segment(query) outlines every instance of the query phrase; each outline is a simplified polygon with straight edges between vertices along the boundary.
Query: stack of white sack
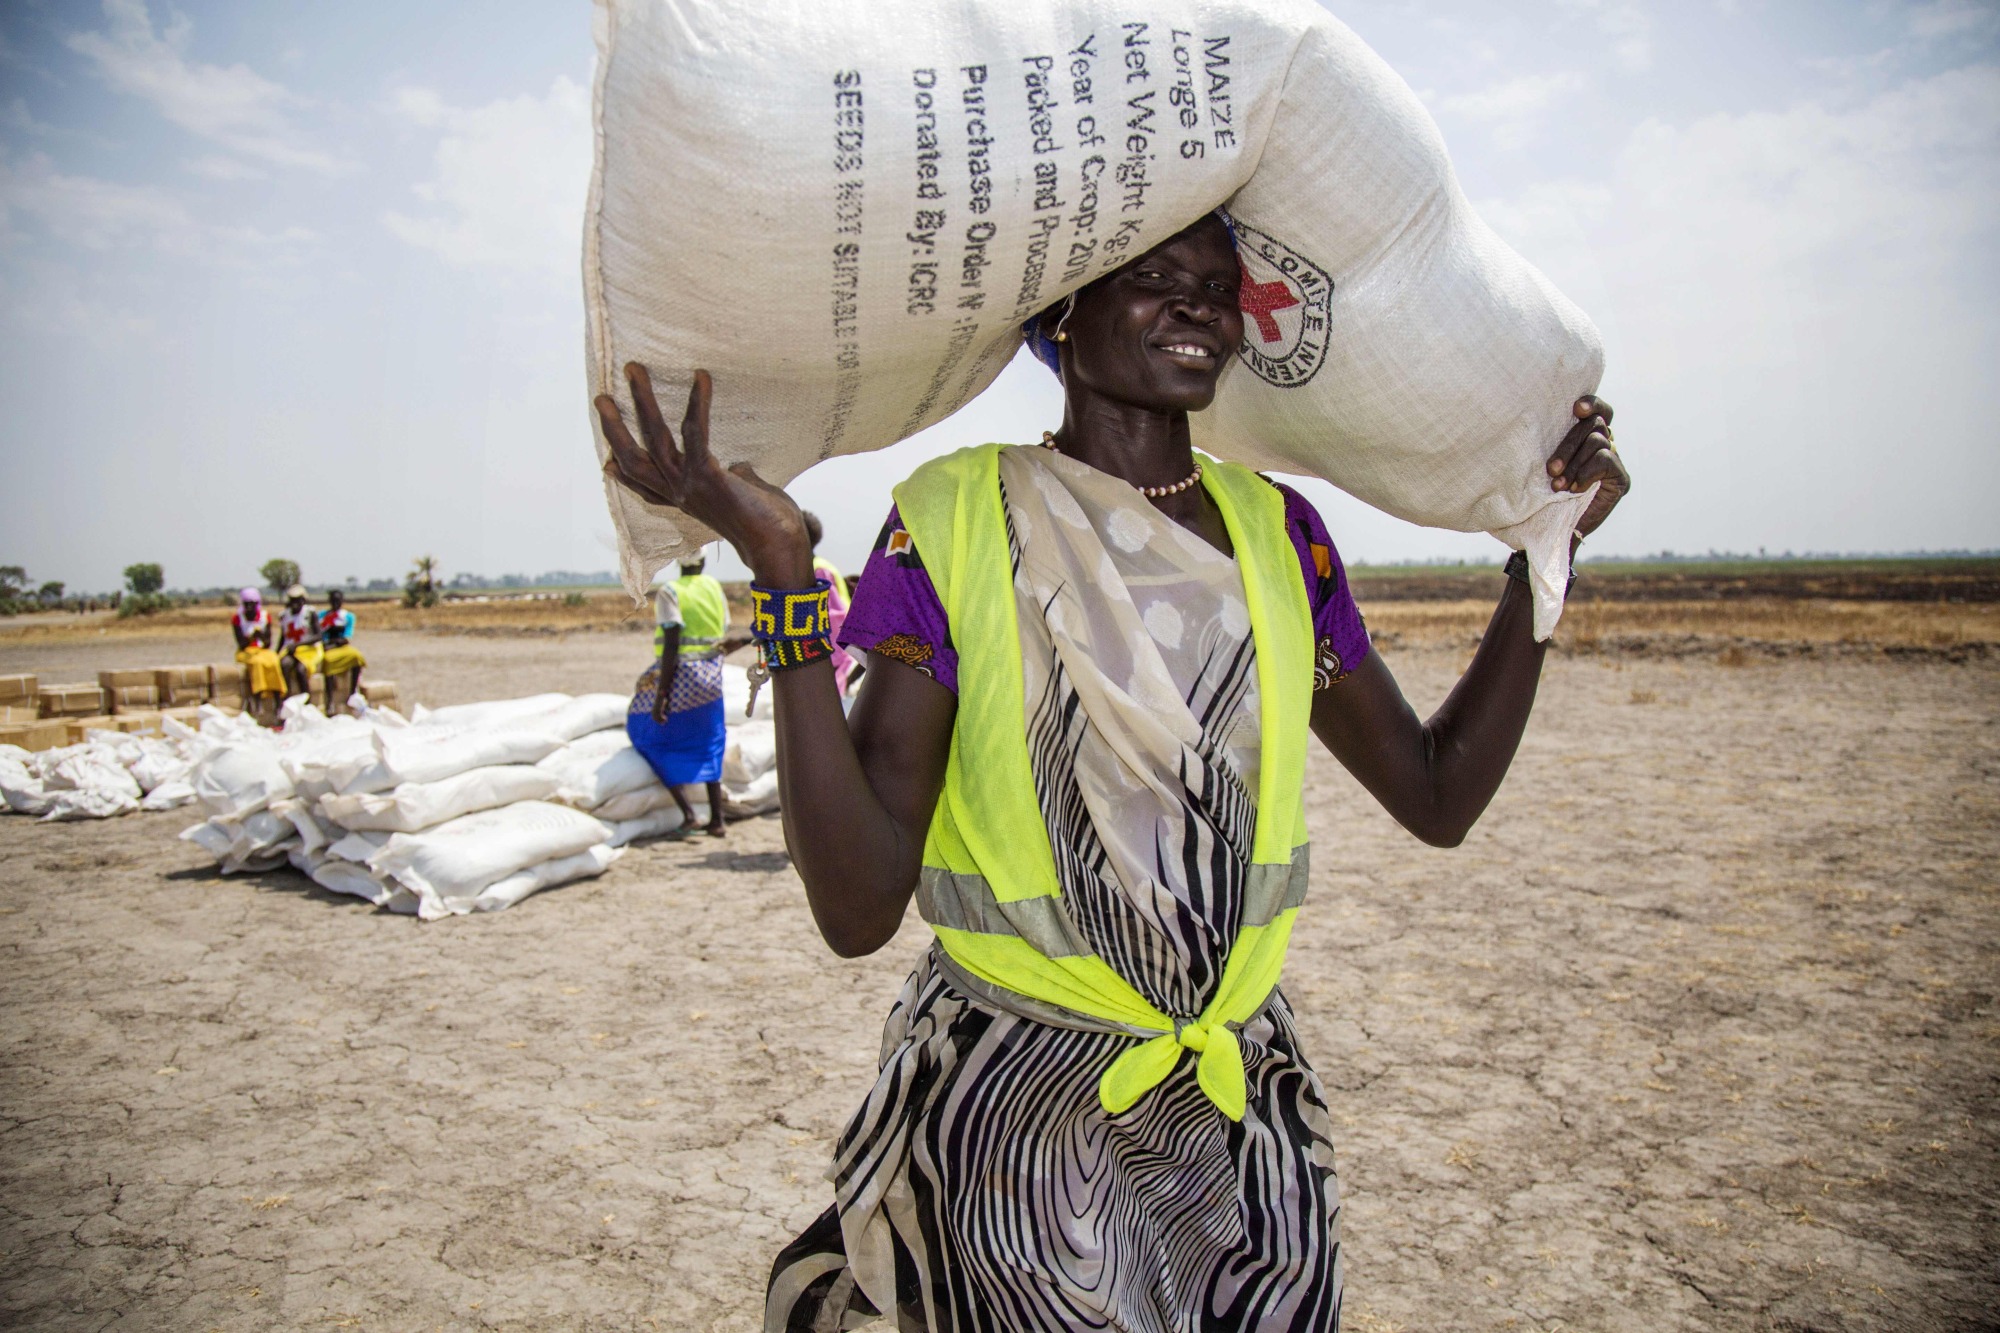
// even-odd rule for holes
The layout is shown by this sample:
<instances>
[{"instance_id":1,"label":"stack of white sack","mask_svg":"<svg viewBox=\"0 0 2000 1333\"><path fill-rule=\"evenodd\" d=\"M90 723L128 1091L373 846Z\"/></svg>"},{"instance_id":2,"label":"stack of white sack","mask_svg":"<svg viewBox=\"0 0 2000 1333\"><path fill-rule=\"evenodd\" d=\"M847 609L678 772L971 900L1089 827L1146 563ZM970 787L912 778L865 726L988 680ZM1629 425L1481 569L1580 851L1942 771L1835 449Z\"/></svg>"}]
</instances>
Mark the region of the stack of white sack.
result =
<instances>
[{"instance_id":1,"label":"stack of white sack","mask_svg":"<svg viewBox=\"0 0 2000 1333\"><path fill-rule=\"evenodd\" d=\"M300 699L287 702L284 730L272 733L238 718L205 714L189 781L209 818L181 834L214 856L225 873L268 870L288 862L324 888L427 920L508 907L535 892L605 872L631 841L664 833L681 823L678 806L625 736L625 696L550 694L429 710L419 707L409 722L385 708L330 720ZM765 701L761 717L731 729L725 812L757 813L775 806L774 736ZM738 697L748 694L739 669L726 668Z\"/></svg>"},{"instance_id":2,"label":"stack of white sack","mask_svg":"<svg viewBox=\"0 0 2000 1333\"><path fill-rule=\"evenodd\" d=\"M189 769L201 746L196 732L173 719L164 719L164 736L126 734L108 730L90 732L82 743L34 753L11 745L0 745L0 811L29 815L52 821L105 818L143 810L166 810L195 800Z\"/></svg>"},{"instance_id":3,"label":"stack of white sack","mask_svg":"<svg viewBox=\"0 0 2000 1333\"><path fill-rule=\"evenodd\" d=\"M1584 314L1480 220L1461 191L1437 128L1416 93L1349 29L1311 0L1069 0L1061 4L996 4L986 0L597 0L594 168L583 233L589 393L611 393L633 417L624 364L645 363L672 419L698 366L714 373L713 448L724 465L748 462L779 486L825 458L887 447L951 415L992 382L1021 348L1020 324L1224 205L1234 220L1244 278L1245 329L1210 408L1191 416L1196 446L1255 467L1318 476L1407 521L1493 535L1530 553L1537 638L1549 635L1561 608L1573 525L1590 495L1551 491L1544 466L1604 367L1599 335ZM655 571L713 535L684 516L606 481L627 587L641 593ZM1054 422L1022 422L1024 440Z\"/></svg>"}]
</instances>

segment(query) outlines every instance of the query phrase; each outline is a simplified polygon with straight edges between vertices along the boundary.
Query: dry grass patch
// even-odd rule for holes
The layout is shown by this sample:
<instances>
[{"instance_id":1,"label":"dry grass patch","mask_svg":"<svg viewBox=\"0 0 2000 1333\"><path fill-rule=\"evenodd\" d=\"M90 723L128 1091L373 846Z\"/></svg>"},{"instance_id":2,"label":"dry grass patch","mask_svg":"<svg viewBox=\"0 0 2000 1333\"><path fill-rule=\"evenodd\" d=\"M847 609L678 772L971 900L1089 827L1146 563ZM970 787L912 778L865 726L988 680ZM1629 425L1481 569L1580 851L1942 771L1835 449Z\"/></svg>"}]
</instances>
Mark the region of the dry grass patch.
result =
<instances>
[{"instance_id":1,"label":"dry grass patch","mask_svg":"<svg viewBox=\"0 0 2000 1333\"><path fill-rule=\"evenodd\" d=\"M1742 665L1760 651L1849 647L1948 654L2000 651L2000 603L1873 602L1761 598L1672 602L1571 602L1554 640L1558 651L1696 654L1712 652L1730 665ZM1482 633L1492 613L1492 603L1469 600L1448 602L1391 602L1364 604L1370 631L1383 646L1470 644Z\"/></svg>"}]
</instances>

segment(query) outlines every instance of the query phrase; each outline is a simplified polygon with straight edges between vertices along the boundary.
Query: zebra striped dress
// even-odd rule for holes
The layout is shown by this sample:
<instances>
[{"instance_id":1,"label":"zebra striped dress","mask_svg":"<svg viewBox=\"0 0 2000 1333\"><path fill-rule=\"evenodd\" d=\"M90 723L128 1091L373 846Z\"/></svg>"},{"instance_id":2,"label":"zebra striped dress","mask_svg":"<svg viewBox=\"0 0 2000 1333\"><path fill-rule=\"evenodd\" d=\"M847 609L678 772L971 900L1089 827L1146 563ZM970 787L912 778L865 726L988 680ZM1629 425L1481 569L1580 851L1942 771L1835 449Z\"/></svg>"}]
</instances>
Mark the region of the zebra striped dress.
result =
<instances>
[{"instance_id":1,"label":"zebra striped dress","mask_svg":"<svg viewBox=\"0 0 2000 1333\"><path fill-rule=\"evenodd\" d=\"M1338 1329L1340 1300L1339 1199L1325 1100L1280 992L1240 1032L1249 1102L1241 1123L1226 1119L1197 1087L1189 1052L1173 1075L1128 1111L1110 1116L1099 1103L1098 1078L1134 1040L1095 1021L997 990L962 973L934 945L918 962L886 1022L877 1081L839 1140L830 1174L837 1202L777 1257L767 1294L766 1333L854 1328L879 1320L932 1333ZM1196 1016L1217 984L1240 919L1255 816L1259 721L1254 649L1237 565L1158 513L1124 483L1049 451L1015 448L1000 455L1020 617L1031 766L1069 917L1090 946L1166 1014ZM953 664L941 612L883 613L880 599L922 565L893 517L859 587L846 642L897 656L943 677ZM1367 651L1357 615L1329 629L1323 576L1314 599L1325 681ZM1301 550L1311 592L1327 563ZM903 571L870 588L879 566Z\"/></svg>"}]
</instances>

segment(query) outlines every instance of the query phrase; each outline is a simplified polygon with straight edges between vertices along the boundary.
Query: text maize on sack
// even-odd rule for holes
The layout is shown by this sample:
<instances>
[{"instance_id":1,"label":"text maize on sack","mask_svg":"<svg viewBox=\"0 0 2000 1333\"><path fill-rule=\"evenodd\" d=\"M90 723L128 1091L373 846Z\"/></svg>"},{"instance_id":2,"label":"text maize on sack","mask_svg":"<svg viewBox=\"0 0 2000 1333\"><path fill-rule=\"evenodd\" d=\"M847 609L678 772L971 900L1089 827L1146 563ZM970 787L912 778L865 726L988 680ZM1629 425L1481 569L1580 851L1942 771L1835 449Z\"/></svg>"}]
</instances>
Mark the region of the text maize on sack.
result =
<instances>
[{"instance_id":1,"label":"text maize on sack","mask_svg":"<svg viewBox=\"0 0 2000 1333\"><path fill-rule=\"evenodd\" d=\"M1573 525L1590 495L1552 492L1543 465L1602 372L1601 342L1588 319L1477 218L1457 185L1436 127L1409 87L1348 29L1307 0L1082 0L1043 6L972 0L820 0L812 6L719 0L599 0L595 165L583 246L590 388L630 404L623 363L647 364L668 402L700 366L716 376L712 437L724 463L747 460L780 485L825 457L884 448L951 414L986 387L1018 349L1022 321L1223 205L1240 237L1246 336L1211 408L1192 418L1198 448L1259 467L1319 477L1414 523L1492 533L1531 555L1538 637L1559 615ZM627 585L637 591L674 556L713 534L607 481Z\"/></svg>"}]
</instances>

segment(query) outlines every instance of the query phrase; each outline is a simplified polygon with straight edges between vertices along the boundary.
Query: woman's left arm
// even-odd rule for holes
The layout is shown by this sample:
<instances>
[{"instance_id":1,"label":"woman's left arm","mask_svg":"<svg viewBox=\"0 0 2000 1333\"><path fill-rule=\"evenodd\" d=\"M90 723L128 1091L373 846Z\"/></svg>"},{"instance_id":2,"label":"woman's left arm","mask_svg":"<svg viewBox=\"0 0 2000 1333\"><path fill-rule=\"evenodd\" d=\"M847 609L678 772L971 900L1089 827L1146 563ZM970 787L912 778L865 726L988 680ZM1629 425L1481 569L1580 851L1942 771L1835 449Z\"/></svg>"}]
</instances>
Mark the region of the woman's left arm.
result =
<instances>
[{"instance_id":1,"label":"woman's left arm","mask_svg":"<svg viewBox=\"0 0 2000 1333\"><path fill-rule=\"evenodd\" d=\"M1398 822L1427 844L1449 847L1461 842L1495 794L1517 749L1533 705L1547 645L1534 641L1532 595L1525 584L1510 580L1470 665L1441 707L1428 721L1419 721L1380 655L1371 652L1348 676L1316 694L1312 715L1313 732ZM1596 528L1630 488L1630 479L1610 442L1611 406L1592 397L1577 402L1576 422L1548 463L1552 489L1581 491L1596 483L1600 488L1577 526L1578 539Z\"/></svg>"}]
</instances>

